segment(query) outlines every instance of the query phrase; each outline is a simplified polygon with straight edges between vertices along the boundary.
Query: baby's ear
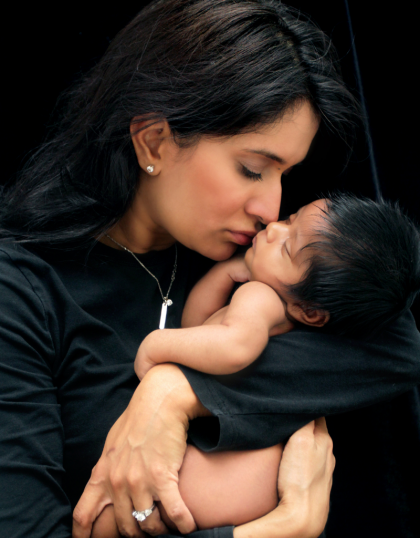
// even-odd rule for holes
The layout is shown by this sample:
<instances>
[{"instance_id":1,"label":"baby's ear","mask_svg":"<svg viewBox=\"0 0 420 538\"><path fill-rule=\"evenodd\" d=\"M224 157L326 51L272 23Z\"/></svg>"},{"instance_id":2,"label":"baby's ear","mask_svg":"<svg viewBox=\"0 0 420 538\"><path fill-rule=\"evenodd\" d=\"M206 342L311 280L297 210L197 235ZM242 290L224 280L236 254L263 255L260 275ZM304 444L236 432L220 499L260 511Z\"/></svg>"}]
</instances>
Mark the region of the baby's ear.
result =
<instances>
[{"instance_id":1,"label":"baby's ear","mask_svg":"<svg viewBox=\"0 0 420 538\"><path fill-rule=\"evenodd\" d=\"M317 309L312 307L303 306L297 303L287 303L287 312L297 321L307 325L317 327L321 327L325 325L329 320L330 316L329 312L321 309Z\"/></svg>"}]
</instances>

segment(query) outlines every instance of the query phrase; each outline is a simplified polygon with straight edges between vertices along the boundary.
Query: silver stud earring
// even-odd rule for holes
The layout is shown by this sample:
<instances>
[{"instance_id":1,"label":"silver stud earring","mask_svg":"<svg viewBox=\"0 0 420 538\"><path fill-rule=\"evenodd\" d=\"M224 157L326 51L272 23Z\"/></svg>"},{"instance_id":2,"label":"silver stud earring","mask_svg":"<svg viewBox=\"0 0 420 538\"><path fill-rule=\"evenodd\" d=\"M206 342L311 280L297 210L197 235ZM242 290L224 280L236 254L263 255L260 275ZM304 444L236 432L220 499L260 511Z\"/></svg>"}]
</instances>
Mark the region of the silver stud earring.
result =
<instances>
[{"instance_id":1,"label":"silver stud earring","mask_svg":"<svg viewBox=\"0 0 420 538\"><path fill-rule=\"evenodd\" d=\"M154 165L148 165L146 169L149 174L150 172L150 174L154 172Z\"/></svg>"}]
</instances>

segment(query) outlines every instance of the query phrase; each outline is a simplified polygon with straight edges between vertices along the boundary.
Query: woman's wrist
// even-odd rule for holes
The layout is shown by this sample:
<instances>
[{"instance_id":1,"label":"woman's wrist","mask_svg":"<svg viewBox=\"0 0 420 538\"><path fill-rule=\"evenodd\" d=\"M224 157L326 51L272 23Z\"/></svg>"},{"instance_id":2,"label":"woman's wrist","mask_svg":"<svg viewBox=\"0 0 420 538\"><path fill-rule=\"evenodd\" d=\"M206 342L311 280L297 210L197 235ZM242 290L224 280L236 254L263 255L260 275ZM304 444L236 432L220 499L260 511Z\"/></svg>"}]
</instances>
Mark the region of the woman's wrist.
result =
<instances>
[{"instance_id":1,"label":"woman's wrist","mask_svg":"<svg viewBox=\"0 0 420 538\"><path fill-rule=\"evenodd\" d=\"M300 510L298 505L292 504L282 504L280 503L277 508L268 514L254 521L235 527L233 533L234 538L317 538L322 530L318 532L305 517L306 510Z\"/></svg>"},{"instance_id":2,"label":"woman's wrist","mask_svg":"<svg viewBox=\"0 0 420 538\"><path fill-rule=\"evenodd\" d=\"M144 405L152 408L154 412L158 411L163 414L172 416L183 422L188 429L188 421L201 416L210 416L211 414L201 403L182 371L174 364L165 363L157 365L146 374L131 401L129 407L133 407L134 412L140 399Z\"/></svg>"}]
</instances>

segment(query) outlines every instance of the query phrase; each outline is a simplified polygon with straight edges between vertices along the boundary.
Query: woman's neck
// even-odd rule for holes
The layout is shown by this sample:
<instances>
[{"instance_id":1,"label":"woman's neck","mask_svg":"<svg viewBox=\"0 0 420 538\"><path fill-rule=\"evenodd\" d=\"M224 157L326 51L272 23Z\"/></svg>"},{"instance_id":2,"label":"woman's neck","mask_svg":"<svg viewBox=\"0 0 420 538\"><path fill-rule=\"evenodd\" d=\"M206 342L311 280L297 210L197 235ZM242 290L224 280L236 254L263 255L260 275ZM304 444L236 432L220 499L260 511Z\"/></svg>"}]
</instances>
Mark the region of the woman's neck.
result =
<instances>
[{"instance_id":1,"label":"woman's neck","mask_svg":"<svg viewBox=\"0 0 420 538\"><path fill-rule=\"evenodd\" d=\"M142 208L142 202L141 197L136 196L133 204L115 226L108 231L108 235L125 247L135 253L141 254L154 250L163 250L168 248L175 243L175 239L165 230L157 225L150 217L146 208ZM104 235L100 240L102 243L113 248L119 248L114 242Z\"/></svg>"}]
</instances>

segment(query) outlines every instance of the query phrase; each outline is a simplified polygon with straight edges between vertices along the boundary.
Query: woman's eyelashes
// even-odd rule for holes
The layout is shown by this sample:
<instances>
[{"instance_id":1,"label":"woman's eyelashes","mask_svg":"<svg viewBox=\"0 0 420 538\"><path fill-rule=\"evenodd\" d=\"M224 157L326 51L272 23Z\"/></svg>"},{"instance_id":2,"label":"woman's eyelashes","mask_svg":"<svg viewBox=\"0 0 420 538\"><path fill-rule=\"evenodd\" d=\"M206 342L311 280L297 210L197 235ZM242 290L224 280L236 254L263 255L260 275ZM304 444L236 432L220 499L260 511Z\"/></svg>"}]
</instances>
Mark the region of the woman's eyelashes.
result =
<instances>
[{"instance_id":1,"label":"woman's eyelashes","mask_svg":"<svg viewBox=\"0 0 420 538\"><path fill-rule=\"evenodd\" d=\"M246 177L255 181L262 181L262 174L254 172L250 170L243 165L241 163L241 173Z\"/></svg>"}]
</instances>

